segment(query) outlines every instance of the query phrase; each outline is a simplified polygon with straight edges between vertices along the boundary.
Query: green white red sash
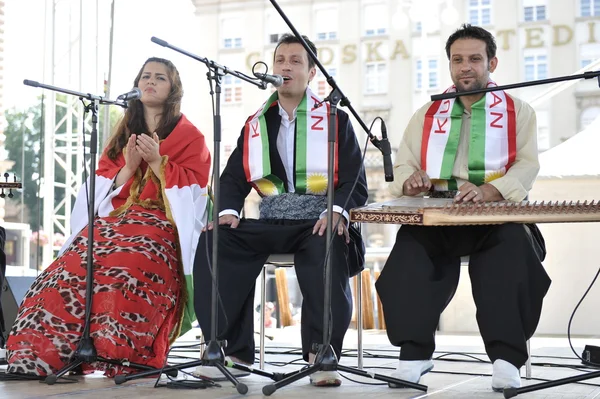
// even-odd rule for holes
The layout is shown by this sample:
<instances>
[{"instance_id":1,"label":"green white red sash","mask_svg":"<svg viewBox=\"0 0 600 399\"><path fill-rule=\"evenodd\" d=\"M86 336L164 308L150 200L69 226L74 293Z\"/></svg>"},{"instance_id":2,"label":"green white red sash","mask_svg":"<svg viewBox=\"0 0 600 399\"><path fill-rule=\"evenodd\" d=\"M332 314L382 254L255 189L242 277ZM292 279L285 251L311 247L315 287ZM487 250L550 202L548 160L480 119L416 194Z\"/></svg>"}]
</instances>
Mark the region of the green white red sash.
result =
<instances>
[{"instance_id":1,"label":"green white red sash","mask_svg":"<svg viewBox=\"0 0 600 399\"><path fill-rule=\"evenodd\" d=\"M471 122L468 159L468 180L478 186L503 176L515 160L516 154L516 116L513 100L503 91L491 91L471 106ZM436 190L440 191L457 189L458 184L452 174L459 142L464 107L461 102L454 99L434 101L426 113L422 138L421 165L433 182ZM456 92L456 87L452 86L445 92ZM496 86L495 82L489 81L487 86Z\"/></svg>"},{"instance_id":2,"label":"green white red sash","mask_svg":"<svg viewBox=\"0 0 600 399\"><path fill-rule=\"evenodd\" d=\"M329 104L325 103L315 108L322 101L308 88L296 111L295 160L295 192L301 194L325 195L327 187L328 134ZM278 105L278 92L274 92L258 111L247 120L244 133L243 164L247 180L261 196L268 196L277 195L285 192L285 186L281 179L272 174L267 127L265 113L273 106ZM336 124L336 136L334 185L337 186L338 176L338 133Z\"/></svg>"}]
</instances>

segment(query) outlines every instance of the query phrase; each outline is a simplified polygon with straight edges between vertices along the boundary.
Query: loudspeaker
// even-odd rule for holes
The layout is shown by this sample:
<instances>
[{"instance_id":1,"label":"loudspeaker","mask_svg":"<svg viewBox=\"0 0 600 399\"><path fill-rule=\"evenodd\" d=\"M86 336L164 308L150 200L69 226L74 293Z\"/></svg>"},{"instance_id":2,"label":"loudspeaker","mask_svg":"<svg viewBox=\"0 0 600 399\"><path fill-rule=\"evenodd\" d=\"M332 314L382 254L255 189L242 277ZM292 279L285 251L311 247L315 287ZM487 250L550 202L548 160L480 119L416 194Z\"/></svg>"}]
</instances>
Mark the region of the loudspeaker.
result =
<instances>
[{"instance_id":1,"label":"loudspeaker","mask_svg":"<svg viewBox=\"0 0 600 399\"><path fill-rule=\"evenodd\" d=\"M35 280L36 277L23 276L6 276L1 292L0 299L0 303L1 309L0 313L3 317L4 324L5 328L4 337L7 337L17 316L18 309L27 291L31 286Z\"/></svg>"}]
</instances>

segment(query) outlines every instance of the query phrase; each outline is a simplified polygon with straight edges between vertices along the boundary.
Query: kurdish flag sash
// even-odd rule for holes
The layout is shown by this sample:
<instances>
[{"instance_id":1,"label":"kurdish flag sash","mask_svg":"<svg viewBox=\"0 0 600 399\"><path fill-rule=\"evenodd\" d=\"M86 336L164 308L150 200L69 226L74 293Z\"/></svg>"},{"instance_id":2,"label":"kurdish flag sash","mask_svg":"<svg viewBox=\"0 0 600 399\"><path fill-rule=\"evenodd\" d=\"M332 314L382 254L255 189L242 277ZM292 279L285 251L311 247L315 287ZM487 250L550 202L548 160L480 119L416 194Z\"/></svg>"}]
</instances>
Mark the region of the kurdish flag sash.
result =
<instances>
[{"instance_id":1,"label":"kurdish flag sash","mask_svg":"<svg viewBox=\"0 0 600 399\"><path fill-rule=\"evenodd\" d=\"M295 160L295 192L301 194L325 195L328 183L327 172L329 104L318 105L322 101L308 88L296 111ZM278 105L278 93L276 90L255 114L249 118L245 125L244 134L243 165L247 181L251 184L261 197L281 194L285 192L285 186L281 179L272 174L267 127L265 113L272 107ZM338 141L339 131L336 131L335 165L334 186L338 185Z\"/></svg>"},{"instance_id":2,"label":"kurdish flag sash","mask_svg":"<svg viewBox=\"0 0 600 399\"><path fill-rule=\"evenodd\" d=\"M503 176L515 160L516 154L516 116L513 100L503 91L491 91L471 106L471 121L468 158L468 180L478 186ZM421 158L421 165L433 182L436 190L440 191L457 189L458 184L452 175L459 141L464 107L461 102L454 99L434 101L426 113L422 137ZM453 86L444 92L455 92L457 87ZM495 82L489 81L486 87L497 86Z\"/></svg>"}]
</instances>

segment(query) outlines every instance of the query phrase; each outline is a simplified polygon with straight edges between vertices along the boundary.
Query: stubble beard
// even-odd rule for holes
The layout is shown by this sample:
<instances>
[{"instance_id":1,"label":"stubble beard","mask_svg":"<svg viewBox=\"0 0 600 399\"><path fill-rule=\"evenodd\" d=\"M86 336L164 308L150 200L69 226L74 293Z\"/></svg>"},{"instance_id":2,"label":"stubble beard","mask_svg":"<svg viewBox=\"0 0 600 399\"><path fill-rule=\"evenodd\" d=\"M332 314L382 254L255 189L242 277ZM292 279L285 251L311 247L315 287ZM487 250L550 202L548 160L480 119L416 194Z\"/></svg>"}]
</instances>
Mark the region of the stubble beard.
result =
<instances>
[{"instance_id":1,"label":"stubble beard","mask_svg":"<svg viewBox=\"0 0 600 399\"><path fill-rule=\"evenodd\" d=\"M487 78L485 82L484 83L481 79L477 79L473 78L474 82L470 84L470 88L468 90L465 86L465 85L458 80L455 84L457 92L461 92L478 90L484 88L487 84Z\"/></svg>"}]
</instances>

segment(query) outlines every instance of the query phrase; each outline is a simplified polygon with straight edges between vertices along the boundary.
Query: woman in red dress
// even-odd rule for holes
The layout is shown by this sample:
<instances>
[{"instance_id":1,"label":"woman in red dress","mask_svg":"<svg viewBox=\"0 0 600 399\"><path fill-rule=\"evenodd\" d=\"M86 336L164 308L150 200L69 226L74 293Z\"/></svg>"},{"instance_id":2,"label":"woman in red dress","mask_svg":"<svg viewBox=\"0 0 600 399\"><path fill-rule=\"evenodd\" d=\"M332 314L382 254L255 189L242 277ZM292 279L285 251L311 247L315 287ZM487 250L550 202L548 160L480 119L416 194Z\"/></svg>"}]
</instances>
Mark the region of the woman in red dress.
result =
<instances>
[{"instance_id":1,"label":"woman in red dress","mask_svg":"<svg viewBox=\"0 0 600 399\"><path fill-rule=\"evenodd\" d=\"M100 357L119 361L123 360L160 368L165 361L169 345L194 318L187 295L196 244L205 219L210 158L203 134L179 112L183 91L178 71L170 61L151 57L144 63L133 84L142 91L142 98L129 101L129 106L100 159L96 175L94 238L94 282L90 334ZM84 326L86 275L88 239L86 185L80 189L71 218L72 236L67 240L58 257L36 280L25 296L7 342L8 372L43 376L57 372L68 363L81 338ZM126 367L97 361L83 366L83 371L104 370L108 376L134 371Z\"/></svg>"}]
</instances>

